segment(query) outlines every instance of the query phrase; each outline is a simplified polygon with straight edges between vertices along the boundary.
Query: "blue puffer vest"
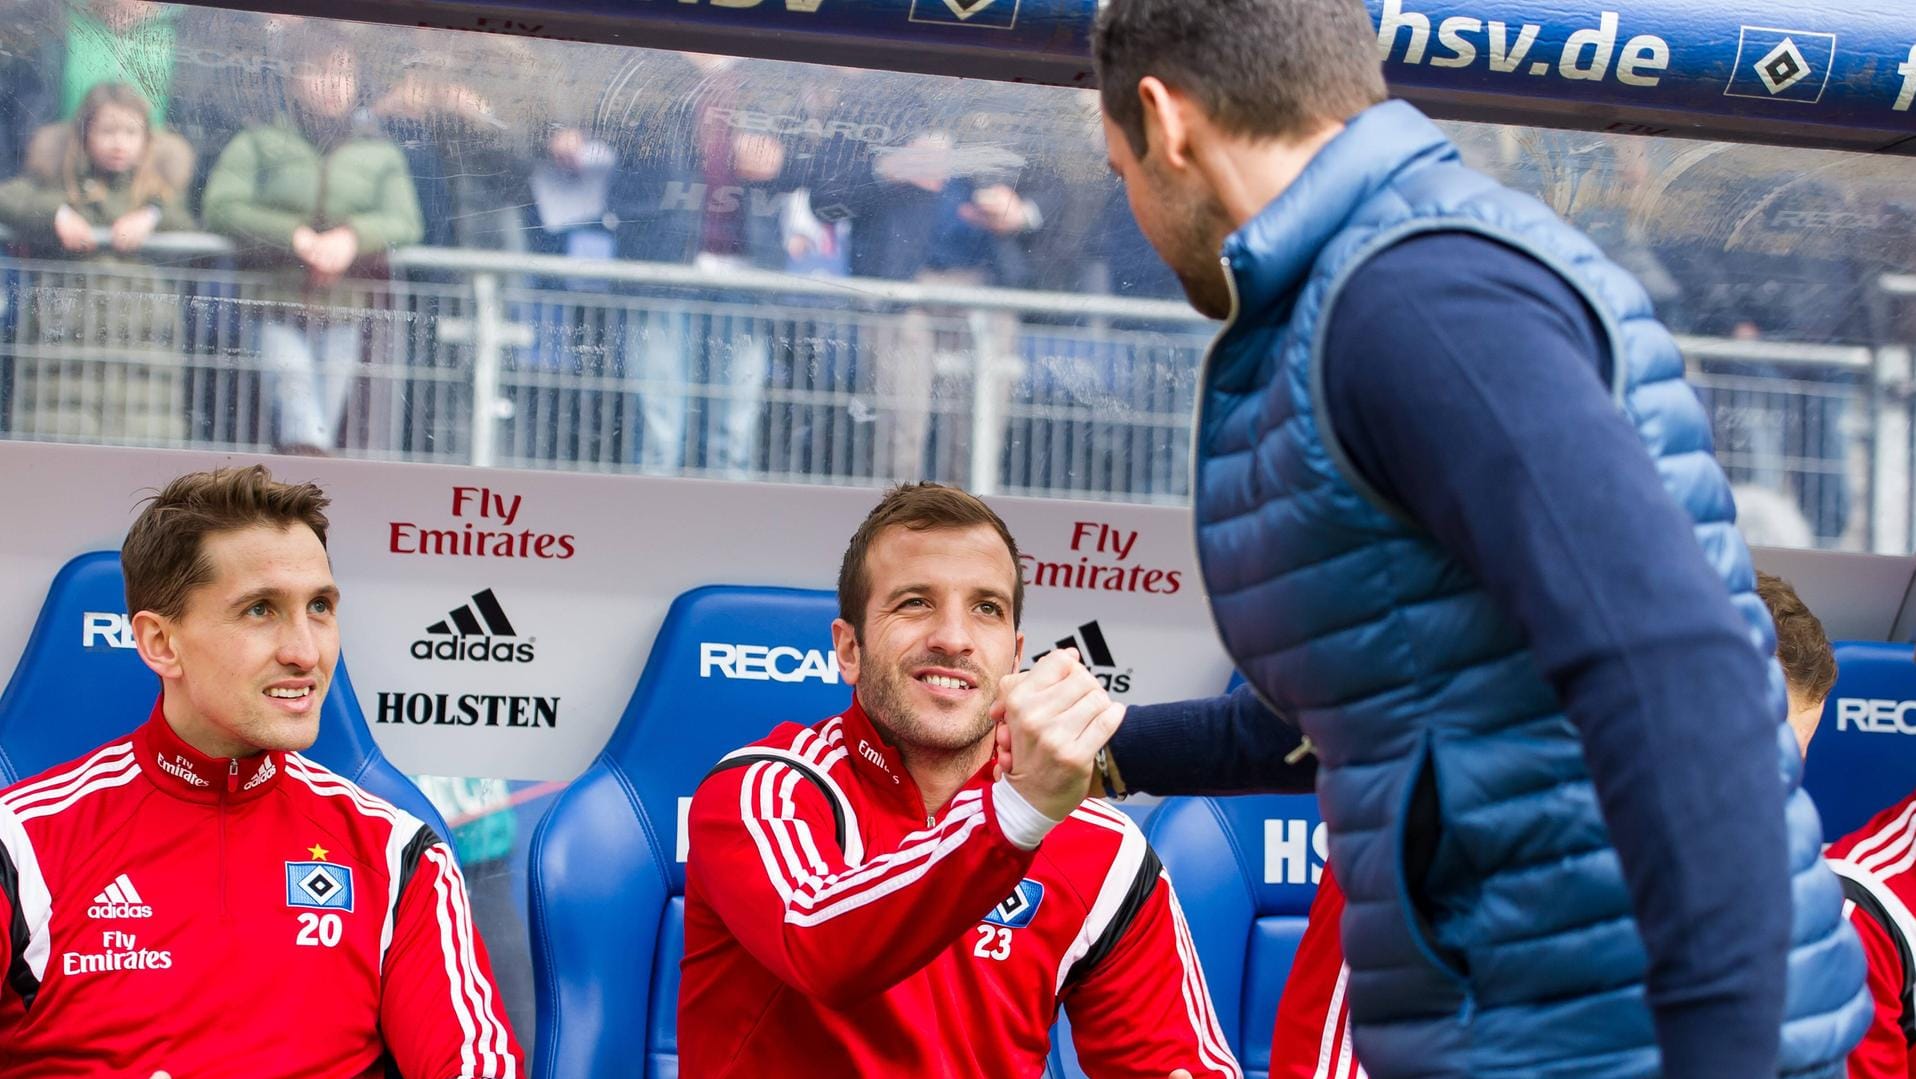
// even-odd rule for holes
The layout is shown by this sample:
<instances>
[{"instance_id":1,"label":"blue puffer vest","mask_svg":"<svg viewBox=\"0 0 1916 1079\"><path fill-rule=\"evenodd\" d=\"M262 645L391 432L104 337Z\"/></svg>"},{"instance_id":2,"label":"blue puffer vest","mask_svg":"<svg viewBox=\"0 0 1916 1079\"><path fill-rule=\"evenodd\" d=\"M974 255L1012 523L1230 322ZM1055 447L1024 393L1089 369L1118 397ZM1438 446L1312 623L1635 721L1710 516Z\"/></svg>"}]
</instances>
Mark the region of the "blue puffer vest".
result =
<instances>
[{"instance_id":1,"label":"blue puffer vest","mask_svg":"<svg viewBox=\"0 0 1916 1079\"><path fill-rule=\"evenodd\" d=\"M1222 640L1254 687L1309 734L1320 754L1318 791L1331 832L1331 857L1349 898L1344 930L1359 1056L1374 1075L1513 1078L1543 1075L1639 1079L1661 1074L1645 992L1646 955L1573 727L1530 658L1518 626L1495 607L1465 568L1366 487L1329 435L1319 360L1328 310L1349 274L1386 246L1423 231L1470 231L1500 240L1552 267L1584 295L1610 340L1617 397L1749 625L1750 640L1768 655L1774 640L1700 404L1682 380L1682 357L1637 282L1541 204L1464 167L1453 145L1414 108L1394 101L1366 111L1322 151L1288 191L1230 238L1224 250L1238 310L1205 362L1197 439L1197 528L1201 567ZM1771 690L1787 787L1794 912L1783 1075L1833 1075L1870 1016L1860 949L1841 916L1841 887L1820 860L1820 823L1799 783L1801 763L1786 723L1781 671L1772 664ZM1430 841L1406 851L1407 819Z\"/></svg>"}]
</instances>

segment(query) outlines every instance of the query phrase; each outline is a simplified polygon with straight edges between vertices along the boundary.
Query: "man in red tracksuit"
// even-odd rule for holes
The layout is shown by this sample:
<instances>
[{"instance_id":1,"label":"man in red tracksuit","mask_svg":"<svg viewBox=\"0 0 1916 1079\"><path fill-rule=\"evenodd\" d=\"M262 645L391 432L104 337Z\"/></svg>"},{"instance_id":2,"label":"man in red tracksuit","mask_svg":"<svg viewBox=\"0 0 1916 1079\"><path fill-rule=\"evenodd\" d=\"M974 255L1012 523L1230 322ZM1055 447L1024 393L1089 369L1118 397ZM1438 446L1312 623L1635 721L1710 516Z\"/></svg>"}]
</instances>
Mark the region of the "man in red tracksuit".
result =
<instances>
[{"instance_id":1,"label":"man in red tracksuit","mask_svg":"<svg viewBox=\"0 0 1916 1079\"><path fill-rule=\"evenodd\" d=\"M1326 864L1309 912L1309 921L1286 980L1278 1006L1273 1037L1270 1079L1366 1079L1366 1074L1356 1058L1346 989L1349 971L1342 958L1341 923L1345 902L1330 866Z\"/></svg>"},{"instance_id":2,"label":"man in red tracksuit","mask_svg":"<svg viewBox=\"0 0 1916 1079\"><path fill-rule=\"evenodd\" d=\"M1850 918L1862 941L1868 964L1868 981L1876 1007L1873 1022L1848 1060L1849 1079L1916 1079L1916 959L1911 950L1916 944L1916 881L1916 794L1911 795L1830 847L1826 853L1851 899Z\"/></svg>"},{"instance_id":3,"label":"man in red tracksuit","mask_svg":"<svg viewBox=\"0 0 1916 1079\"><path fill-rule=\"evenodd\" d=\"M1086 799L1100 749L1121 713L1070 649L1055 651L1019 675L1021 587L1015 545L1000 518L976 498L954 489L923 483L893 490L858 529L841 567L834 640L842 672L857 694L845 713L808 727L787 722L762 741L725 757L692 799L679 1027L680 1071L686 1078L872 1076L947 1079L1041 1075L1058 1007L1069 1012L1081 1063L1093 1079L1235 1078L1241 1075L1216 1021L1192 943L1169 880L1135 825L1103 803ZM1004 720L1011 765L994 778L994 717Z\"/></svg>"},{"instance_id":4,"label":"man in red tracksuit","mask_svg":"<svg viewBox=\"0 0 1916 1079\"><path fill-rule=\"evenodd\" d=\"M129 532L122 554L132 627L142 658L160 676L163 692L148 721L130 735L0 793L0 1079L172 1074L180 1079L372 1079L396 1072L408 1079L516 1079L521 1055L498 1001L459 871L446 844L419 820L299 755L313 740L339 650L335 589L324 545L326 500L316 486L279 484L257 466L183 476L150 501Z\"/></svg>"},{"instance_id":5,"label":"man in red tracksuit","mask_svg":"<svg viewBox=\"0 0 1916 1079\"><path fill-rule=\"evenodd\" d=\"M1309 921L1278 1004L1269 1079L1366 1079L1356 1056L1345 990L1348 973L1340 934L1344 897L1327 864L1309 914ZM1911 1048L1916 1032L1910 993L1916 969L1882 926L1873 914L1874 904L1852 902L1851 919L1863 940L1870 965L1870 984L1878 1000L1877 1019L1849 1060L1850 1079L1916 1079ZM1821 624L1786 580L1759 571L1756 585L1777 630L1777 657L1785 675L1790 707L1789 721L1805 753L1837 674L1833 652ZM1896 852L1875 864L1890 865L1916 841L1916 794L1909 801L1882 815L1861 831L1832 846L1826 854L1834 860L1866 843L1874 850ZM1900 911L1904 902L1916 899L1916 878L1904 868L1879 892ZM1839 863L1833 865L1854 899L1858 894L1857 874ZM1916 919L1903 923L1910 927L1910 944L1916 944ZM1900 844L1890 837L1899 828Z\"/></svg>"}]
</instances>

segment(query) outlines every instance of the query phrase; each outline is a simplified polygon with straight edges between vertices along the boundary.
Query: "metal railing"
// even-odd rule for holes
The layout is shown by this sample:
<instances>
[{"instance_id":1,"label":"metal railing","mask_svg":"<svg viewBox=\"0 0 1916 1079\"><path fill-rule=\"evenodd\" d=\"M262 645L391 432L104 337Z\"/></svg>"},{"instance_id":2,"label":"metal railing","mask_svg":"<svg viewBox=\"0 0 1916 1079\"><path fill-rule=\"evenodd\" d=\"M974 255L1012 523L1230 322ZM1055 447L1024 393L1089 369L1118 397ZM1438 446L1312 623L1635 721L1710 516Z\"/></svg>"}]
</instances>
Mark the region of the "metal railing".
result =
<instances>
[{"instance_id":1,"label":"metal railing","mask_svg":"<svg viewBox=\"0 0 1916 1079\"><path fill-rule=\"evenodd\" d=\"M236 269L232 245L216 235L156 234L136 261L9 259L0 339L0 427L10 437L213 448L311 448L366 457L520 467L747 477L801 483L872 484L917 477L954 481L981 492L1180 504L1188 498L1189 441L1199 359L1215 326L1179 303L923 283L799 276L756 270L415 247L390 253L390 276L311 291L280 272ZM1735 483L1770 490L1795 507L1808 541L1824 546L1906 552L1911 540L1909 350L1685 337L1679 340L1716 432L1719 457ZM1887 294L1916 293L1916 277L1884 279Z\"/></svg>"}]
</instances>

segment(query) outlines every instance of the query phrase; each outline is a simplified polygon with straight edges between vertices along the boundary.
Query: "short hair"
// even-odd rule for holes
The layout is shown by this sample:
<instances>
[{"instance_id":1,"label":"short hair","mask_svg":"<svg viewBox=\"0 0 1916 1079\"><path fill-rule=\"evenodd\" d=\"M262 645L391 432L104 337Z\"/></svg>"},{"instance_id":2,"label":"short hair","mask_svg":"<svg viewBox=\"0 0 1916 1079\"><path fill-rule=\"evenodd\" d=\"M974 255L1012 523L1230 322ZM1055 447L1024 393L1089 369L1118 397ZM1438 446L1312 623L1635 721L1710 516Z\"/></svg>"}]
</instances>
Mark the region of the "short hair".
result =
<instances>
[{"instance_id":1,"label":"short hair","mask_svg":"<svg viewBox=\"0 0 1916 1079\"><path fill-rule=\"evenodd\" d=\"M148 610L173 619L183 614L189 593L212 578L212 568L204 555L204 541L208 536L260 525L284 527L309 526L324 548L329 521L323 512L330 499L312 482L292 484L275 481L263 464L191 473L178 477L148 499L127 534L120 553L129 614Z\"/></svg>"},{"instance_id":2,"label":"short hair","mask_svg":"<svg viewBox=\"0 0 1916 1079\"><path fill-rule=\"evenodd\" d=\"M1094 35L1094 54L1104 110L1141 157L1147 149L1138 83L1150 75L1196 99L1220 128L1237 135L1285 138L1307 135L1329 123L1345 121L1387 97L1375 31L1362 0L1109 0L1098 18Z\"/></svg>"},{"instance_id":3,"label":"short hair","mask_svg":"<svg viewBox=\"0 0 1916 1079\"><path fill-rule=\"evenodd\" d=\"M1020 624L1024 594L1024 584L1018 547L1003 520L979 498L959 488L931 482L898 485L887 492L854 533L842 561L838 581L839 614L862 640L866 606L869 601L870 584L866 571L866 559L871 545L884 530L898 525L916 531L939 529L962 529L980 525L992 526L1004 542L1013 566L1015 584L1012 597L1013 626Z\"/></svg>"},{"instance_id":4,"label":"short hair","mask_svg":"<svg viewBox=\"0 0 1916 1079\"><path fill-rule=\"evenodd\" d=\"M1827 698L1837 678L1838 670L1832 646L1820 621L1786 580L1758 571L1756 591L1769 610L1776 632L1777 645L1776 654L1790 688L1805 700L1820 701Z\"/></svg>"}]
</instances>

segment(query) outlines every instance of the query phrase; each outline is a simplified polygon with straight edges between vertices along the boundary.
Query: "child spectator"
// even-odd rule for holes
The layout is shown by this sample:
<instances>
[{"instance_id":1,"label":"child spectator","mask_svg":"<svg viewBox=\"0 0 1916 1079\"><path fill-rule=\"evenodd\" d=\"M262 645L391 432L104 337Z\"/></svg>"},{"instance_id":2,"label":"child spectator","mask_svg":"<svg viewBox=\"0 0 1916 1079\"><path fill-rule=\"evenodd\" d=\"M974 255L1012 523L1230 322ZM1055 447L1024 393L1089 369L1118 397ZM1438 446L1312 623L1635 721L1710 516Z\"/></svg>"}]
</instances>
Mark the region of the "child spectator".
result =
<instances>
[{"instance_id":1,"label":"child spectator","mask_svg":"<svg viewBox=\"0 0 1916 1079\"><path fill-rule=\"evenodd\" d=\"M125 83L100 83L87 92L73 121L52 125L35 135L34 144L44 150L27 172L0 186L0 219L26 247L85 261L86 271L29 271L18 335L20 346L14 377L12 429L23 434L112 442L178 441L184 434L181 363L173 350L180 323L179 303L155 272L131 258L156 230L191 228L182 190L169 178L191 175L194 154L182 138L152 127L150 102ZM107 229L104 247L95 229Z\"/></svg>"}]
</instances>

